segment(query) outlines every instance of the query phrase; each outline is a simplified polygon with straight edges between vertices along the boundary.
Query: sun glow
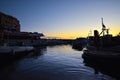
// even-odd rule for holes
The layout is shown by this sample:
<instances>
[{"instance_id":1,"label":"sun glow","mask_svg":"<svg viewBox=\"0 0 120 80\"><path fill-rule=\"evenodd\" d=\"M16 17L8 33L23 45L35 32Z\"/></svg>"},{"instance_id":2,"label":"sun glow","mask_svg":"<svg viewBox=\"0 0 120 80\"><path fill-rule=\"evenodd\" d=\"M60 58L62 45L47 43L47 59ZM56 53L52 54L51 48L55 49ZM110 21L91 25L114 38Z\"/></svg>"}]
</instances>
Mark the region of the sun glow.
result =
<instances>
[{"instance_id":1,"label":"sun glow","mask_svg":"<svg viewBox=\"0 0 120 80\"><path fill-rule=\"evenodd\" d=\"M63 39L75 39L79 37L86 37L88 34L88 32L85 33L85 31L81 32L74 31L72 32L61 32L57 33L59 32L46 33L46 35L56 38ZM59 36L59 37L58 38L58 36Z\"/></svg>"},{"instance_id":2,"label":"sun glow","mask_svg":"<svg viewBox=\"0 0 120 80\"><path fill-rule=\"evenodd\" d=\"M113 36L117 36L118 35L120 31L120 27L118 27L111 29L110 32Z\"/></svg>"}]
</instances>

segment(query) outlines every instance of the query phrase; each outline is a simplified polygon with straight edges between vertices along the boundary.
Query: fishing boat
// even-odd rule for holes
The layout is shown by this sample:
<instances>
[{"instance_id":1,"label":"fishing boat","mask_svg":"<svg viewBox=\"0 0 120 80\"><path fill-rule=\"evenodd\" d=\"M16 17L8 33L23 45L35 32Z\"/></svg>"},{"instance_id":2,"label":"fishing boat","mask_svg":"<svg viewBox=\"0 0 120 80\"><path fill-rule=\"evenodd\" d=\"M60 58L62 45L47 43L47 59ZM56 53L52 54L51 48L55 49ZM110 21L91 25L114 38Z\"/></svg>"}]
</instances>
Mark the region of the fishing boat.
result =
<instances>
[{"instance_id":1,"label":"fishing boat","mask_svg":"<svg viewBox=\"0 0 120 80\"><path fill-rule=\"evenodd\" d=\"M82 56L84 59L84 61L94 62L95 63L110 64L117 63L118 65L120 58L120 37L114 37L110 34L109 33L109 29L107 29L103 22L103 17L102 19L102 31L99 35L99 32L96 30L94 30L94 36L88 36L88 43L85 49L83 49L83 53L84 52Z\"/></svg>"}]
</instances>

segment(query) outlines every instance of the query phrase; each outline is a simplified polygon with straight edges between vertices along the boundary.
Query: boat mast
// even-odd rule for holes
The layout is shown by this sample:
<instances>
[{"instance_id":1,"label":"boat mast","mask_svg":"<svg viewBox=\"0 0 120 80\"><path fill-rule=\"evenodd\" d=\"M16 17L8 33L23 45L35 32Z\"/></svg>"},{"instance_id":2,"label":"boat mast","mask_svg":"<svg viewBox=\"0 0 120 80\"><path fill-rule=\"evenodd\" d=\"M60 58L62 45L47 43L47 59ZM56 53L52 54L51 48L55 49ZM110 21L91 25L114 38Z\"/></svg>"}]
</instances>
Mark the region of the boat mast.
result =
<instances>
[{"instance_id":1,"label":"boat mast","mask_svg":"<svg viewBox=\"0 0 120 80\"><path fill-rule=\"evenodd\" d=\"M104 37L105 33L104 31L106 30L106 28L103 22L103 18L101 18L102 22L102 28L103 35Z\"/></svg>"}]
</instances>

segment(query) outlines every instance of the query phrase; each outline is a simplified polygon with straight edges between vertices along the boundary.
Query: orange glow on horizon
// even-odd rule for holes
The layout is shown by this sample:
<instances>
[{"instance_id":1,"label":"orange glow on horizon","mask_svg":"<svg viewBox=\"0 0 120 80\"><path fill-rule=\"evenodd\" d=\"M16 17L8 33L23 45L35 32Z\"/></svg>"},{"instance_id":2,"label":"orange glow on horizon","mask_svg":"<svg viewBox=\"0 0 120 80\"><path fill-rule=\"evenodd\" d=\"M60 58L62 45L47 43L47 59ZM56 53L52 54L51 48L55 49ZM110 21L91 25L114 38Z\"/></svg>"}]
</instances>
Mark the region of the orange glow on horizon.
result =
<instances>
[{"instance_id":1,"label":"orange glow on horizon","mask_svg":"<svg viewBox=\"0 0 120 80\"><path fill-rule=\"evenodd\" d=\"M75 39L79 37L87 37L88 33L89 32L69 32L65 31L67 32L63 32L57 33L58 32L49 33L45 34L48 36L50 36L55 37L61 39Z\"/></svg>"},{"instance_id":2,"label":"orange glow on horizon","mask_svg":"<svg viewBox=\"0 0 120 80\"><path fill-rule=\"evenodd\" d=\"M75 39L79 37L87 37L90 30L91 29L85 29L87 30L82 29L84 30L77 31L73 31L59 32L60 33L56 32L48 33L45 35L55 37L59 39ZM120 31L120 27L111 27L109 33L110 34L112 34L114 36L118 35L118 34ZM95 29L99 31L100 34L101 30L101 29ZM92 30L92 34L93 36L93 31L95 30Z\"/></svg>"},{"instance_id":3,"label":"orange glow on horizon","mask_svg":"<svg viewBox=\"0 0 120 80\"><path fill-rule=\"evenodd\" d=\"M119 27L112 29L111 27L110 32L110 34L114 35L112 36L117 36L119 34L120 30L120 28Z\"/></svg>"}]
</instances>

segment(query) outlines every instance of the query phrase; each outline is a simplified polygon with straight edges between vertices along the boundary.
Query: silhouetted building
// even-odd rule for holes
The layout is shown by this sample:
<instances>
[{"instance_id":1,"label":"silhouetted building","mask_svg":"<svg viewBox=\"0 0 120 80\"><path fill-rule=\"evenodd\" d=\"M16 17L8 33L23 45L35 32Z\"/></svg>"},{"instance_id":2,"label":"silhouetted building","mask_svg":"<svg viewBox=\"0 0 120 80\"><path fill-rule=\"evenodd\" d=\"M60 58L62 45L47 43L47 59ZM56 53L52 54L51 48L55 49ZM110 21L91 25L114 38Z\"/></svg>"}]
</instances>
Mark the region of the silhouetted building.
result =
<instances>
[{"instance_id":1,"label":"silhouetted building","mask_svg":"<svg viewBox=\"0 0 120 80\"><path fill-rule=\"evenodd\" d=\"M0 13L0 38L1 40L6 39L41 39L39 38L45 35L43 33L33 32L21 32L20 29L20 24L18 19L12 16L5 14L1 12Z\"/></svg>"},{"instance_id":2,"label":"silhouetted building","mask_svg":"<svg viewBox=\"0 0 120 80\"><path fill-rule=\"evenodd\" d=\"M16 20L18 19L14 17L3 13L1 11L0 14L0 32L8 32L6 31L13 32L20 32L20 25L19 20Z\"/></svg>"},{"instance_id":3,"label":"silhouetted building","mask_svg":"<svg viewBox=\"0 0 120 80\"><path fill-rule=\"evenodd\" d=\"M9 37L9 39L27 39L34 40L39 39L43 36L45 35L43 33L31 32L14 32L14 34L10 34Z\"/></svg>"}]
</instances>

